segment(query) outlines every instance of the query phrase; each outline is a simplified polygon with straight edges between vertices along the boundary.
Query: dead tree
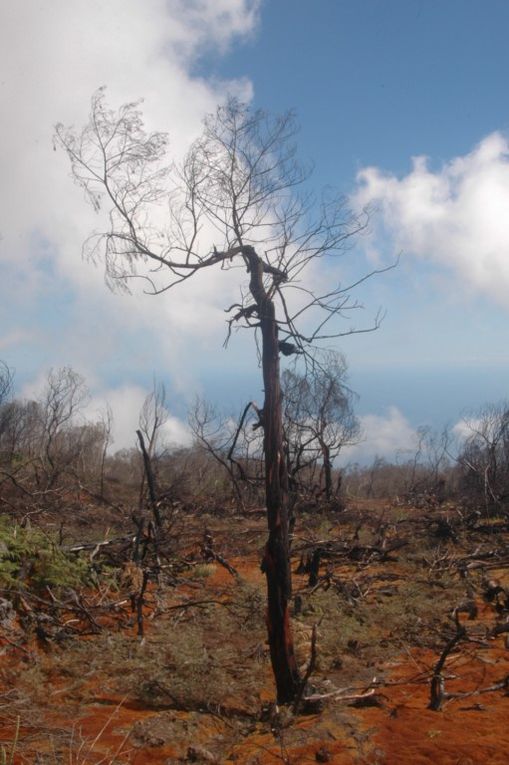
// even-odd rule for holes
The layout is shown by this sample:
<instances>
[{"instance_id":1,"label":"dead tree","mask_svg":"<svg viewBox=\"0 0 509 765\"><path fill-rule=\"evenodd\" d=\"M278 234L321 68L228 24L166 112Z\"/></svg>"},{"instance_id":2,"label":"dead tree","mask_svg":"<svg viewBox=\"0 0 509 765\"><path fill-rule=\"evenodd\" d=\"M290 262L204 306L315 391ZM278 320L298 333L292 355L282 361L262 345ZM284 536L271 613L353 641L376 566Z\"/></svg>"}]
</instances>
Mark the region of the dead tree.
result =
<instances>
[{"instance_id":1,"label":"dead tree","mask_svg":"<svg viewBox=\"0 0 509 765\"><path fill-rule=\"evenodd\" d=\"M9 399L12 392L13 382L13 372L4 362L0 360L0 407L4 405Z\"/></svg>"},{"instance_id":2,"label":"dead tree","mask_svg":"<svg viewBox=\"0 0 509 765\"><path fill-rule=\"evenodd\" d=\"M250 445L246 442L250 435L244 424L246 410L250 405L245 409L236 432L232 432L232 419L222 415L208 401L196 399L194 406L189 413L188 421L192 432L196 440L205 451L222 467L230 480L237 507L240 512L245 509L245 505L241 485L249 480L242 462L234 457L236 442L241 431L245 447ZM249 453L247 449L246 458Z\"/></svg>"},{"instance_id":3,"label":"dead tree","mask_svg":"<svg viewBox=\"0 0 509 765\"><path fill-rule=\"evenodd\" d=\"M152 391L146 396L139 415L139 427L137 434L143 456L145 470L142 475L139 503L141 508L143 504L145 493L145 476L147 481L150 504L154 508L157 502L156 481L153 466L156 462L156 453L158 449L162 429L167 421L169 415L166 405L166 390L163 383L157 382L154 378ZM156 522L159 526L161 521L156 518Z\"/></svg>"},{"instance_id":4,"label":"dead tree","mask_svg":"<svg viewBox=\"0 0 509 765\"><path fill-rule=\"evenodd\" d=\"M352 285L334 284L329 272L322 292L313 292L305 282L304 271L312 262L341 253L349 239L365 227L367 220L346 210L343 198L330 194L316 201L298 191L310 174L296 160L294 119L291 114L271 118L232 99L205 120L202 133L181 164L164 165L167 142L166 134L145 132L138 103L125 104L117 113L106 108L102 89L93 96L91 119L81 132L56 126L56 141L68 153L75 181L82 187L96 210L105 205L108 215L104 230L87 240L83 253L93 260L105 260L108 285L127 289L132 277L143 277L150 293L159 295L211 268L245 270L249 280L238 301L228 308L228 338L233 328L253 328L260 339L265 399L263 409L266 504L269 534L263 561L268 591L268 630L272 663L279 702L291 702L299 691L300 682L293 649L288 606L291 593L287 512L288 480L283 444L279 354L298 354L308 364L313 362L312 347L352 332L337 322L357 304L350 297ZM378 317L365 332L378 326Z\"/></svg>"},{"instance_id":5,"label":"dead tree","mask_svg":"<svg viewBox=\"0 0 509 765\"><path fill-rule=\"evenodd\" d=\"M60 475L78 458L83 446L78 427L73 427L77 417L88 398L88 391L83 377L68 367L49 371L46 387L39 407L40 415L40 463L43 475L43 489L53 489Z\"/></svg>"},{"instance_id":6,"label":"dead tree","mask_svg":"<svg viewBox=\"0 0 509 765\"><path fill-rule=\"evenodd\" d=\"M333 481L333 465L342 448L358 441L360 433L359 423L353 412L353 395L346 383L346 362L341 355L328 352L319 367L309 370L304 376L291 369L286 369L283 375L284 403L283 419L286 433L289 474L296 484L299 474L303 476L307 472L313 475L316 464L320 462L320 481L323 485L323 493L327 501L331 500L335 492ZM336 489L341 485L338 480Z\"/></svg>"},{"instance_id":7,"label":"dead tree","mask_svg":"<svg viewBox=\"0 0 509 765\"><path fill-rule=\"evenodd\" d=\"M0 360L0 459L2 463L5 461L6 456L13 453L13 449L6 449L5 437L11 429L13 418L12 406L9 406L12 392L13 382L13 374L11 369L4 362Z\"/></svg>"},{"instance_id":8,"label":"dead tree","mask_svg":"<svg viewBox=\"0 0 509 765\"><path fill-rule=\"evenodd\" d=\"M144 475L147 481L150 504L157 527L161 527L162 523L158 507L158 497L156 487L155 478L152 467L151 459L146 447L142 431L138 429L136 432L143 458L144 468Z\"/></svg>"},{"instance_id":9,"label":"dead tree","mask_svg":"<svg viewBox=\"0 0 509 765\"><path fill-rule=\"evenodd\" d=\"M99 477L100 481L99 486L99 495L104 501L105 497L105 471L108 449L112 440L113 413L108 403L106 409L102 416L101 415L100 425L103 435L103 441L101 450L100 467Z\"/></svg>"},{"instance_id":10,"label":"dead tree","mask_svg":"<svg viewBox=\"0 0 509 765\"><path fill-rule=\"evenodd\" d=\"M509 402L503 402L496 405L486 405L472 415L464 418L464 423L469 432L457 460L461 470L460 485L469 496L483 503L486 516L496 513L506 504L509 497Z\"/></svg>"}]
</instances>

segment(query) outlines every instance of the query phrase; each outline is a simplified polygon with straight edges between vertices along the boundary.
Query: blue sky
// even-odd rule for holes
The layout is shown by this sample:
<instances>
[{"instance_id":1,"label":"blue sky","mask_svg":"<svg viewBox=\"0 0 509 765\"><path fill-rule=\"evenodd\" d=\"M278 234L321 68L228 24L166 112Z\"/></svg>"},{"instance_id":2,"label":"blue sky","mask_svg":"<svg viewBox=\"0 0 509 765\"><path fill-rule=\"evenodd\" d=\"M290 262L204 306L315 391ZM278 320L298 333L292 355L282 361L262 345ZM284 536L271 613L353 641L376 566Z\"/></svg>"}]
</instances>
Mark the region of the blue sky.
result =
<instances>
[{"instance_id":1,"label":"blue sky","mask_svg":"<svg viewBox=\"0 0 509 765\"><path fill-rule=\"evenodd\" d=\"M235 47L229 56L205 61L200 71L229 77L243 75L253 82L255 104L274 111L295 107L302 125L302 151L316 162L316 181L338 185L348 193L358 168L373 164L400 173L408 172L411 155L429 155L434 166L469 151L483 137L495 129L507 130L509 121L505 91L509 60L507 41L509 7L505 0L403 0L317 1L270 0L262 5L260 29L247 44Z\"/></svg>"},{"instance_id":2,"label":"blue sky","mask_svg":"<svg viewBox=\"0 0 509 765\"><path fill-rule=\"evenodd\" d=\"M0 357L15 368L20 395L37 395L49 368L70 363L88 379L91 390L90 416L110 401L117 410L116 446L130 444L138 409L155 373L168 383L172 414L168 438L185 439L185 411L196 392L235 410L247 398L261 398L261 383L252 350L237 337L224 352L223 306L236 294L236 284L199 282L170 300L112 295L104 286L101 272L80 260L80 244L97 222L69 177L65 158L52 150L51 137L55 122L83 124L93 90L105 83L113 104L144 96L148 126L169 131L177 155L200 130L200 120L233 92L272 113L295 109L300 125L299 143L302 159L314 161L314 187L335 186L356 206L374 206L370 237L363 238L340 266L345 280L402 254L398 268L366 284L358 295L366 307L356 321L367 324L381 305L388 313L377 333L347 337L337 347L347 355L352 386L359 394L358 411L366 424L366 441L351 458L410 448L416 426L455 424L465 410L508 396L509 374L507 293L509 286L509 107L507 95L509 4L505 1L439 0L215 0L52 1L50 10L34 0L23 0L0 8L0 96L10 106L1 129L0 167L4 178L0 246Z\"/></svg>"},{"instance_id":3,"label":"blue sky","mask_svg":"<svg viewBox=\"0 0 509 765\"><path fill-rule=\"evenodd\" d=\"M296 2L281 0L263 5L259 34L224 58L209 58L202 68L222 77L242 74L253 82L255 104L270 109L295 108L302 127L300 144L304 156L314 158L316 184L333 184L349 195L359 169L373 165L400 178L410 173L412 156L427 155L429 167L437 172L455 157L467 155L484 137L498 130L507 136L509 113L507 94L509 6L506 2L395 0ZM464 408L508 396L509 356L506 349L508 314L503 302L452 279L447 262L431 264L413 259L403 250L401 267L370 284L365 305L384 305L388 314L383 326L375 335L351 337L341 344L349 360L353 386L360 394L359 411L381 414L389 404L397 404L414 424L454 422ZM389 252L392 240L382 243Z\"/></svg>"}]
</instances>

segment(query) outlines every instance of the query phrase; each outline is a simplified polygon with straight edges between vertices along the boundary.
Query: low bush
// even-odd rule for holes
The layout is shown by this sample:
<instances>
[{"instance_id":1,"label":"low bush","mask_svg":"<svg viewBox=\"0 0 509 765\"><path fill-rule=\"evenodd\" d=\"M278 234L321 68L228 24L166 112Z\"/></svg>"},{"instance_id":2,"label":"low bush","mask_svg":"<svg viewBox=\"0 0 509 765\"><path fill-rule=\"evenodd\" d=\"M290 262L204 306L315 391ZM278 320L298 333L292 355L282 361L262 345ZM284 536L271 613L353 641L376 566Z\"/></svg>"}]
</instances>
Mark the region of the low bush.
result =
<instances>
[{"instance_id":1,"label":"low bush","mask_svg":"<svg viewBox=\"0 0 509 765\"><path fill-rule=\"evenodd\" d=\"M39 529L30 527L22 527L5 517L0 519L0 587L4 589L17 589L21 586L43 591L46 586L55 587L77 587L81 585L90 584L94 581L95 573L88 560L82 556L65 552L52 537Z\"/></svg>"}]
</instances>

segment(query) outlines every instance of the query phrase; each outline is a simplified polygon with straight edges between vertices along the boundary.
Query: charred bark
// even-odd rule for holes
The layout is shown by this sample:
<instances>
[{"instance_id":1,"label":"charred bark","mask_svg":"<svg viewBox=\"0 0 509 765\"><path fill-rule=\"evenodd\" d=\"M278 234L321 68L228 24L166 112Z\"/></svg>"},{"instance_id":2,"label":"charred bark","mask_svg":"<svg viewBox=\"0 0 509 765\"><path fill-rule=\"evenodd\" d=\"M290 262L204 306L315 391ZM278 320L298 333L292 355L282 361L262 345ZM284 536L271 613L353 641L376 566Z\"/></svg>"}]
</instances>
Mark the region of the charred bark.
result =
<instances>
[{"instance_id":1,"label":"charred bark","mask_svg":"<svg viewBox=\"0 0 509 765\"><path fill-rule=\"evenodd\" d=\"M136 431L143 457L144 468L148 486L150 503L156 526L160 528L162 523L157 502L157 493L154 473L153 473L151 460L146 448L143 435L140 429Z\"/></svg>"},{"instance_id":2,"label":"charred bark","mask_svg":"<svg viewBox=\"0 0 509 765\"><path fill-rule=\"evenodd\" d=\"M322 552L321 548L316 548L313 553L313 554L309 563L308 574L309 572L308 584L310 587L314 587L318 584L319 578L319 571L321 559Z\"/></svg>"},{"instance_id":3,"label":"charred bark","mask_svg":"<svg viewBox=\"0 0 509 765\"><path fill-rule=\"evenodd\" d=\"M328 502L332 499L333 492L332 469L332 462L330 456L330 447L322 440L320 440L320 445L322 453L323 463L323 468L325 487L325 496Z\"/></svg>"},{"instance_id":4,"label":"charred bark","mask_svg":"<svg viewBox=\"0 0 509 765\"><path fill-rule=\"evenodd\" d=\"M456 627L456 632L447 642L438 661L435 666L431 680L430 693L430 701L427 708L437 712L441 709L443 701L445 697L445 682L442 671L448 656L455 646L462 640L466 638L467 634L466 630L459 620L459 609L455 608L453 614Z\"/></svg>"},{"instance_id":5,"label":"charred bark","mask_svg":"<svg viewBox=\"0 0 509 765\"><path fill-rule=\"evenodd\" d=\"M263 285L263 263L252 248L245 248L251 274L250 285L251 292L257 304L262 340L262 365L265 395L263 410L266 504L269 536L265 548L262 569L266 576L268 600L267 613L267 626L271 660L279 703L291 703L300 689L300 679L294 652L289 610L289 605L292 592L289 553L288 510L288 475L283 443L282 402L280 380L278 330L274 305Z\"/></svg>"}]
</instances>

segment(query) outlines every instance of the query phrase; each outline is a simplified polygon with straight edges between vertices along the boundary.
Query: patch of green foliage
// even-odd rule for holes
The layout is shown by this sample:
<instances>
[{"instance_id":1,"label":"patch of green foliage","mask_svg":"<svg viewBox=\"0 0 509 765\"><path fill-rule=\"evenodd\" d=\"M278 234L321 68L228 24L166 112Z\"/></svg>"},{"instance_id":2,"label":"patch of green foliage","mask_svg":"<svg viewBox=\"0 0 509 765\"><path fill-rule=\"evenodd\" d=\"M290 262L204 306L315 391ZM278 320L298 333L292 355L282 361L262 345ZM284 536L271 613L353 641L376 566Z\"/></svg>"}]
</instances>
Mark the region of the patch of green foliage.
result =
<instances>
[{"instance_id":1,"label":"patch of green foliage","mask_svg":"<svg viewBox=\"0 0 509 765\"><path fill-rule=\"evenodd\" d=\"M81 556L65 552L51 536L34 527L22 527L6 517L0 517L0 587L6 589L17 589L21 587L29 587L37 591L47 587L75 587L92 583L94 578L94 573L87 559Z\"/></svg>"}]
</instances>

